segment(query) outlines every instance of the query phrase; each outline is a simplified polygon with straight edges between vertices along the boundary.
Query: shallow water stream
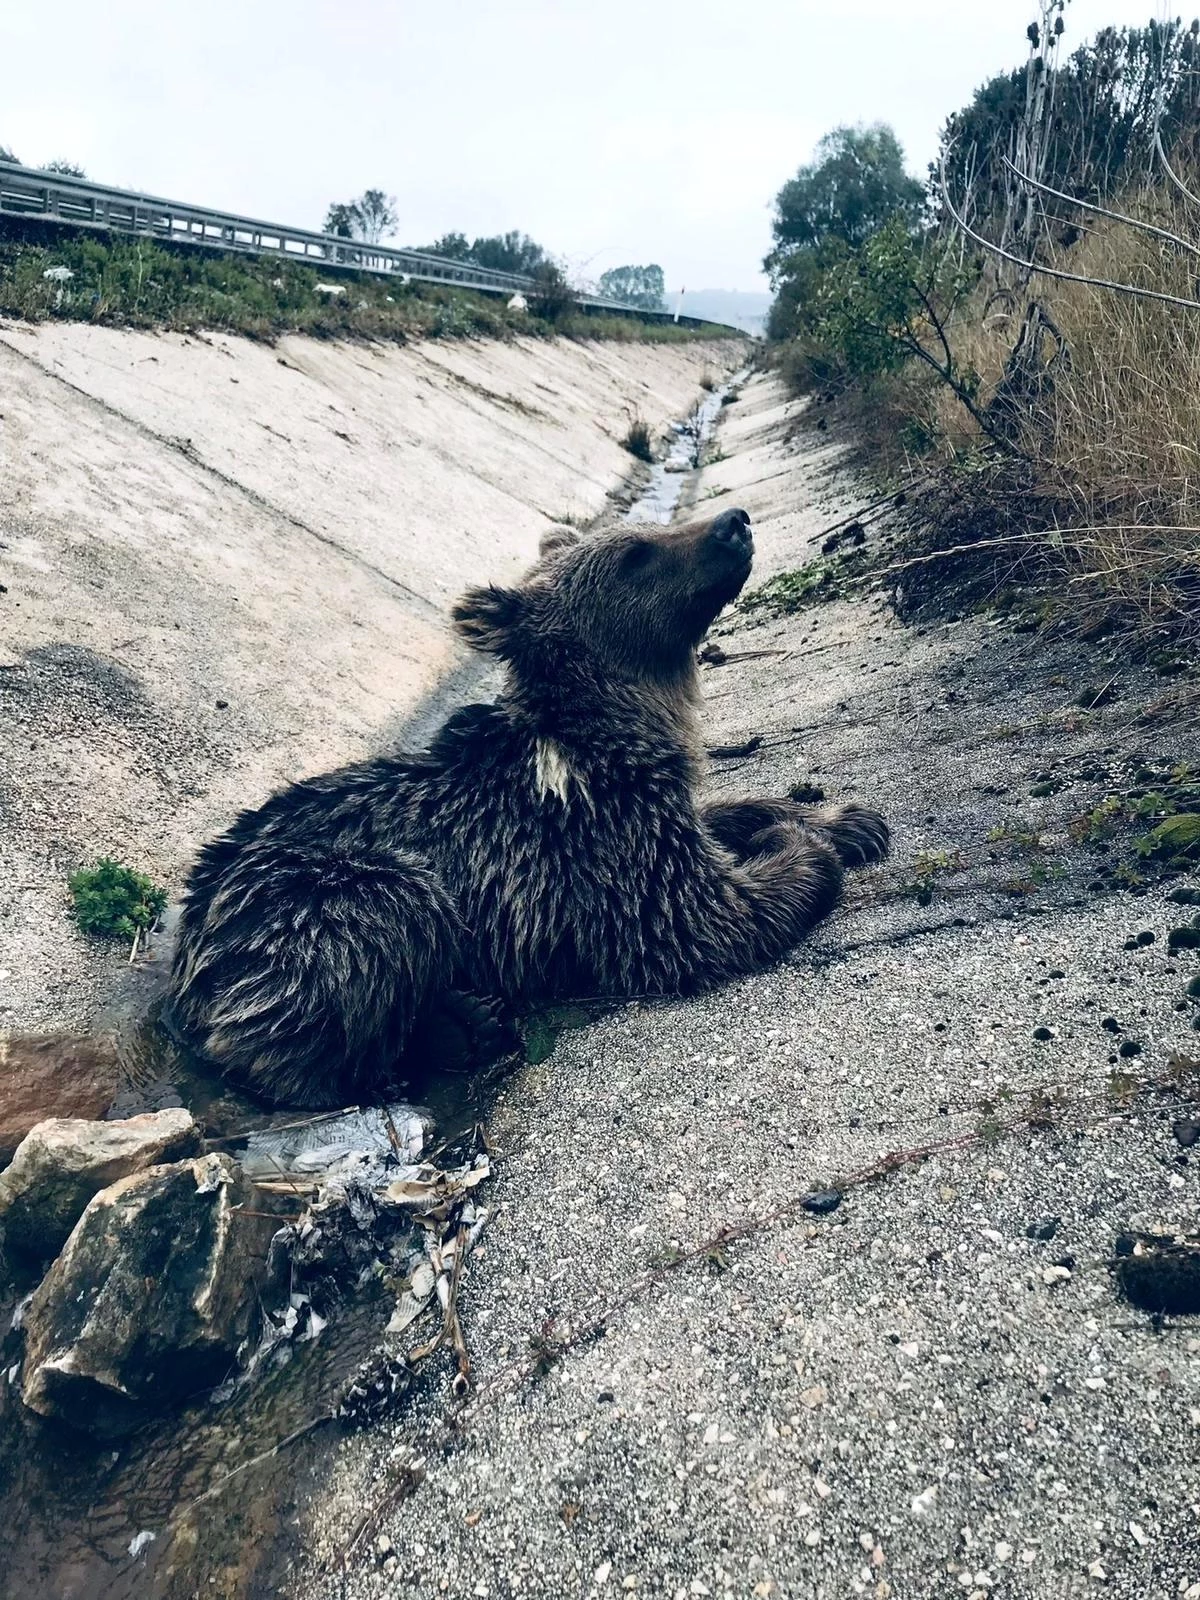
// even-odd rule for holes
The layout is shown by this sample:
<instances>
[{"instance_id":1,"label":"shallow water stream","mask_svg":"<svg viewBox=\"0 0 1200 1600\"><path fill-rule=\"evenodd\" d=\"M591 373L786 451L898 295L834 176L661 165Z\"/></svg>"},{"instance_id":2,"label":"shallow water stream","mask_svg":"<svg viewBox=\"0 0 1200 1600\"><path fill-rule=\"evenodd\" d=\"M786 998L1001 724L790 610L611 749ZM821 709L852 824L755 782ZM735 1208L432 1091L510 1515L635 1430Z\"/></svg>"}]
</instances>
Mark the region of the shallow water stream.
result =
<instances>
[{"instance_id":1,"label":"shallow water stream","mask_svg":"<svg viewBox=\"0 0 1200 1600\"><path fill-rule=\"evenodd\" d=\"M710 438L727 397L749 374L745 370L732 376L728 382L706 394L689 417L673 425L673 435L663 459L652 463L648 480L627 512L625 521L669 524L677 509L690 473L699 465L704 447Z\"/></svg>"}]
</instances>

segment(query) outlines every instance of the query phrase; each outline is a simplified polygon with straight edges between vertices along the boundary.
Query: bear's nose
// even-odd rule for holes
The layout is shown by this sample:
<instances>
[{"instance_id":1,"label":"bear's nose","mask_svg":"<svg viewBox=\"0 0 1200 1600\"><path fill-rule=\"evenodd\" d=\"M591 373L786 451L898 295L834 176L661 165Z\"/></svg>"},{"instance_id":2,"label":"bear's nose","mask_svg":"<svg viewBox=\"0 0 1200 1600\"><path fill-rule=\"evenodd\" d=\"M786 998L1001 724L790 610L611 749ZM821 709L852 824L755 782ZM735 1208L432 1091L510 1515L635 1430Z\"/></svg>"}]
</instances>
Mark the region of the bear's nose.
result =
<instances>
[{"instance_id":1,"label":"bear's nose","mask_svg":"<svg viewBox=\"0 0 1200 1600\"><path fill-rule=\"evenodd\" d=\"M722 513L714 519L709 531L710 537L741 555L750 555L753 551L753 541L748 513L741 509L732 509Z\"/></svg>"}]
</instances>

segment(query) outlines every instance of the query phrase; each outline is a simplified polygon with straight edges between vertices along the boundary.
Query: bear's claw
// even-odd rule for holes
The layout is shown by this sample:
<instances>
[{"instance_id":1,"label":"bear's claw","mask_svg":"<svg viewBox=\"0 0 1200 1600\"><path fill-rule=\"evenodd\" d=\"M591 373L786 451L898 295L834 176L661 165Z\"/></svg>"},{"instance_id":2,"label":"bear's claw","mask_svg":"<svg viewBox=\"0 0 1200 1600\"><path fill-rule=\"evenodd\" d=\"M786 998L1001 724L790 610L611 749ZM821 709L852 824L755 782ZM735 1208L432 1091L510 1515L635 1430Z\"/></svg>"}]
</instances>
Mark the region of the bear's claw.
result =
<instances>
[{"instance_id":1,"label":"bear's claw","mask_svg":"<svg viewBox=\"0 0 1200 1600\"><path fill-rule=\"evenodd\" d=\"M828 808L818 827L827 834L844 865L850 869L878 863L887 857L890 843L890 830L884 817L873 809L853 802Z\"/></svg>"}]
</instances>

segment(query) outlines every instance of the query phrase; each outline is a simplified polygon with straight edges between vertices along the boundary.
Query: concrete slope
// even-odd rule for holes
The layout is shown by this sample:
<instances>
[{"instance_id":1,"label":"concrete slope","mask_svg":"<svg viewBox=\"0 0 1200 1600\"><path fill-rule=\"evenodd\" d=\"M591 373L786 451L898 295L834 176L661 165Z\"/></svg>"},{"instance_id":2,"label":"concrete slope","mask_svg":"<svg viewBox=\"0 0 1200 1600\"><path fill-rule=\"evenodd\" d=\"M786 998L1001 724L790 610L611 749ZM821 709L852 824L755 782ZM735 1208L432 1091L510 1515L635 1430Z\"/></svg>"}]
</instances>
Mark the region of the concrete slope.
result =
<instances>
[{"instance_id":1,"label":"concrete slope","mask_svg":"<svg viewBox=\"0 0 1200 1600\"><path fill-rule=\"evenodd\" d=\"M1097 656L977 617L906 629L874 598L856 596L772 620L741 612L719 634L728 661L705 673L713 743L760 742L743 756L714 763L714 790L779 793L804 780L881 805L896 827L893 863L853 879L844 909L784 966L693 1003L629 1006L561 1039L551 1059L511 1082L491 1131L498 1177L485 1202L496 1207L463 1297L476 1394L450 1420L448 1362L394 1425L347 1442L310 1516L310 1565L293 1590L311 1600L362 1600L373 1595L759 1597L782 1600L1200 1595L1200 1339L1194 1318L1155 1320L1120 1297L1110 1265L1129 1226L1196 1223L1200 1165L1171 1124L1193 1112L1199 1040L1180 998L1200 956L1167 950L1167 930L1191 916L1164 893L1088 892L1099 862L1066 827L1141 763L1178 760L1182 735L1136 717L1162 681L1120 662L1121 699L1081 714L1079 687L1115 670ZM873 492L852 480L771 380L755 379L724 418L720 459L694 488L708 508L742 503L754 517L763 575L816 556L825 527ZM912 893L924 851L942 859L927 906ZM426 1479L406 1498L402 1468L417 1457ZM340 1559L375 1507L346 1577ZM839 1187L806 1211L803 1195Z\"/></svg>"},{"instance_id":2,"label":"concrete slope","mask_svg":"<svg viewBox=\"0 0 1200 1600\"><path fill-rule=\"evenodd\" d=\"M67 915L66 874L82 862L110 853L175 888L194 845L279 783L371 752L461 658L446 624L447 605L466 583L507 575L528 560L553 519L595 517L632 465L618 442L636 413L660 429L695 403L704 370L723 371L741 354L732 344L662 346L526 341L383 347L286 340L273 349L234 338L129 333L77 324L40 327L0 326L0 813L0 1027L16 1030L85 1021L123 958L75 933Z\"/></svg>"}]
</instances>

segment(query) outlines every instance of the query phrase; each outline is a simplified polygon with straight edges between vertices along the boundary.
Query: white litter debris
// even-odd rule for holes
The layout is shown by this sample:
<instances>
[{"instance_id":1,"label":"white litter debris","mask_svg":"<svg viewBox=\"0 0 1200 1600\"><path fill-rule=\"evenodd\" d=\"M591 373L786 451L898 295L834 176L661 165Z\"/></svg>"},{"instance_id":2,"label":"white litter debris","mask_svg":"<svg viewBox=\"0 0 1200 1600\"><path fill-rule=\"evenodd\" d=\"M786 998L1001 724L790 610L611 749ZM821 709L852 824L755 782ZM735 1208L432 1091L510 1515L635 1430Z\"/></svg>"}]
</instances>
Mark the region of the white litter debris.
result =
<instances>
[{"instance_id":1,"label":"white litter debris","mask_svg":"<svg viewBox=\"0 0 1200 1600\"><path fill-rule=\"evenodd\" d=\"M154 1531L142 1530L135 1535L128 1546L128 1553L131 1558L137 1559L148 1547L156 1539L157 1535Z\"/></svg>"}]
</instances>

